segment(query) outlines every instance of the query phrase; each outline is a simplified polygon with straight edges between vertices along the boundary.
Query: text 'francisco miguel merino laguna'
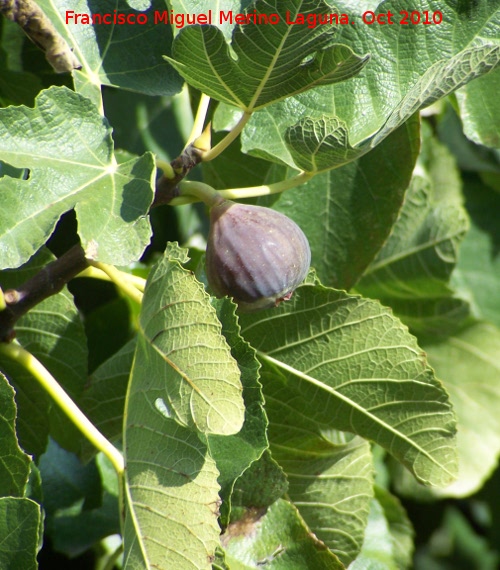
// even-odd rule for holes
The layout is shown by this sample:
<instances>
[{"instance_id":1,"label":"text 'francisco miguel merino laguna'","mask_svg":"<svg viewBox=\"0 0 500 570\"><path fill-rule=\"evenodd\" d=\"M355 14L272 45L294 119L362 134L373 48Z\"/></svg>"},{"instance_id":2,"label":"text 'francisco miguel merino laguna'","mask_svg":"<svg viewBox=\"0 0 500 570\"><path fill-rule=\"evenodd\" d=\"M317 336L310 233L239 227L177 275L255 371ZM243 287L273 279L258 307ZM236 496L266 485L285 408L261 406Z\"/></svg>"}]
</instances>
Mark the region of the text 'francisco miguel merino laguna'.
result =
<instances>
[{"instance_id":1,"label":"text 'francisco miguel merino laguna'","mask_svg":"<svg viewBox=\"0 0 500 570\"><path fill-rule=\"evenodd\" d=\"M186 25L201 24L224 23L235 24L261 24L276 25L282 22L281 16L277 13L265 14L255 12L243 13L238 13L231 11L219 11L214 19L213 10L198 14L176 13L172 10L157 10L152 13L154 24L170 24L180 29ZM119 12L115 10L111 13L97 13L91 14L74 12L68 9L65 13L66 24L79 24L130 25L143 25L148 23L150 15L145 12ZM334 13L326 14L319 14L313 13L293 15L287 10L283 21L289 25L305 25L309 28L313 28L319 25L336 24L349 24L349 19L347 15Z\"/></svg>"}]
</instances>

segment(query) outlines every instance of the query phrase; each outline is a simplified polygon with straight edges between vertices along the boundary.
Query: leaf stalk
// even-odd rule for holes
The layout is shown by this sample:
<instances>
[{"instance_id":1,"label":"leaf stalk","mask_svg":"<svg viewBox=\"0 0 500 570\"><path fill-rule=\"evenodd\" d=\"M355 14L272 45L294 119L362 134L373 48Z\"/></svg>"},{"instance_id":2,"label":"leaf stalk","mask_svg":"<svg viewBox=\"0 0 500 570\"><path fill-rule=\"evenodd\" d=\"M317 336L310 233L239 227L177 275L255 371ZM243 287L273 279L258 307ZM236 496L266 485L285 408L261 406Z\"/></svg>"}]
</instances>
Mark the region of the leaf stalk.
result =
<instances>
[{"instance_id":1,"label":"leaf stalk","mask_svg":"<svg viewBox=\"0 0 500 570\"><path fill-rule=\"evenodd\" d=\"M142 303L143 293L128 279L128 275L112 266L99 262L91 260L87 260L89 264L99 270L105 273L109 278L120 290L134 301L140 305Z\"/></svg>"},{"instance_id":2,"label":"leaf stalk","mask_svg":"<svg viewBox=\"0 0 500 570\"><path fill-rule=\"evenodd\" d=\"M9 344L0 342L0 352L21 365L34 377L88 440L109 459L118 475L122 477L125 469L123 457L119 450L110 443L83 413L52 375L37 358L17 343L17 341Z\"/></svg>"}]
</instances>

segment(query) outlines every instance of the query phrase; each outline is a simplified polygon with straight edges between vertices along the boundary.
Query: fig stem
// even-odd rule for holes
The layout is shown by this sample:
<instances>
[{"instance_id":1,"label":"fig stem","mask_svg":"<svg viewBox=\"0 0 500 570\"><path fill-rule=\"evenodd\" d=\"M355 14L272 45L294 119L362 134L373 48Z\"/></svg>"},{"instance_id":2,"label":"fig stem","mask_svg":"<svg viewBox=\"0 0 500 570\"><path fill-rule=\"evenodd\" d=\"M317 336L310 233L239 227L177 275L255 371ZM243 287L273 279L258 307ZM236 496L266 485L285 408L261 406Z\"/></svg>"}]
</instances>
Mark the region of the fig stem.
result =
<instances>
[{"instance_id":1,"label":"fig stem","mask_svg":"<svg viewBox=\"0 0 500 570\"><path fill-rule=\"evenodd\" d=\"M179 185L180 196L172 200L170 204L174 203L177 204L184 204L194 202L198 200L202 201L210 208L223 201L221 194L212 187L204 183L196 181L182 181Z\"/></svg>"},{"instance_id":2,"label":"fig stem","mask_svg":"<svg viewBox=\"0 0 500 570\"><path fill-rule=\"evenodd\" d=\"M191 132L186 142L186 147L190 144L194 142L198 137L202 135L204 129L204 125L210 102L210 97L202 92L201 96Z\"/></svg>"},{"instance_id":3,"label":"fig stem","mask_svg":"<svg viewBox=\"0 0 500 570\"><path fill-rule=\"evenodd\" d=\"M314 174L306 172L302 172L296 176L273 184L259 186L238 188L215 191L213 188L209 187L219 198L232 200L248 198L269 195L282 192L296 187L306 182L312 178ZM192 181L182 181L179 185L181 195L171 200L168 205L183 205L197 201L196 198L203 201L211 207L214 203L207 201L207 197L202 197L202 191L196 191L201 185L205 187L208 186L200 182Z\"/></svg>"},{"instance_id":4,"label":"fig stem","mask_svg":"<svg viewBox=\"0 0 500 570\"><path fill-rule=\"evenodd\" d=\"M112 445L83 413L63 388L39 360L15 341L9 344L0 342L0 353L17 362L38 381L52 398L91 443L109 459L120 478L124 475L124 459L119 450Z\"/></svg>"},{"instance_id":5,"label":"fig stem","mask_svg":"<svg viewBox=\"0 0 500 570\"><path fill-rule=\"evenodd\" d=\"M7 306L3 292L3 291L0 286L0 311L6 310Z\"/></svg>"},{"instance_id":6,"label":"fig stem","mask_svg":"<svg viewBox=\"0 0 500 570\"><path fill-rule=\"evenodd\" d=\"M236 125L227 134L222 140L208 151L202 154L202 160L205 162L212 160L224 151L239 135L250 118L252 113L245 111L240 119Z\"/></svg>"},{"instance_id":7,"label":"fig stem","mask_svg":"<svg viewBox=\"0 0 500 570\"><path fill-rule=\"evenodd\" d=\"M95 268L104 272L117 287L130 298L140 305L142 303L143 293L138 288L123 277L124 273L112 266L99 262L87 259L88 263Z\"/></svg>"},{"instance_id":8,"label":"fig stem","mask_svg":"<svg viewBox=\"0 0 500 570\"><path fill-rule=\"evenodd\" d=\"M156 158L156 167L160 169L163 173L163 175L166 179L171 180L175 179L176 175L174 170L170 163L158 158Z\"/></svg>"},{"instance_id":9,"label":"fig stem","mask_svg":"<svg viewBox=\"0 0 500 570\"><path fill-rule=\"evenodd\" d=\"M108 274L104 273L102 270L92 266L90 266L76 276L76 278L84 277L89 278L100 279L105 281L112 282L112 281ZM131 274L118 270L122 279L128 282L135 287L141 292L143 293L145 289L146 281L144 278Z\"/></svg>"}]
</instances>

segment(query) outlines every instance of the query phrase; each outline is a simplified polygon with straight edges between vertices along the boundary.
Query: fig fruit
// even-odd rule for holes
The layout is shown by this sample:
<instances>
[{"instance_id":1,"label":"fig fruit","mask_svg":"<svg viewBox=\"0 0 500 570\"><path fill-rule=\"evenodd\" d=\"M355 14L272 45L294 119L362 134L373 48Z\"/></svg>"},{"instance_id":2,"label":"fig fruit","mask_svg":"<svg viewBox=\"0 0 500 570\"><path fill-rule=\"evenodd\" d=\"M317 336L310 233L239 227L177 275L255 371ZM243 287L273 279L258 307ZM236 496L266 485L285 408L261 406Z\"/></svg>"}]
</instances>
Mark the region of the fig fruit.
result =
<instances>
[{"instance_id":1,"label":"fig fruit","mask_svg":"<svg viewBox=\"0 0 500 570\"><path fill-rule=\"evenodd\" d=\"M210 228L206 256L206 271L208 282L216 295L221 297L226 295L233 298L242 312L252 312L278 305L281 301L289 299L295 289L305 278L309 270L311 255L310 248L306 237L298 225L285 215L265 207L241 204L226 200L221 200L213 206L210 212Z\"/></svg>"}]
</instances>

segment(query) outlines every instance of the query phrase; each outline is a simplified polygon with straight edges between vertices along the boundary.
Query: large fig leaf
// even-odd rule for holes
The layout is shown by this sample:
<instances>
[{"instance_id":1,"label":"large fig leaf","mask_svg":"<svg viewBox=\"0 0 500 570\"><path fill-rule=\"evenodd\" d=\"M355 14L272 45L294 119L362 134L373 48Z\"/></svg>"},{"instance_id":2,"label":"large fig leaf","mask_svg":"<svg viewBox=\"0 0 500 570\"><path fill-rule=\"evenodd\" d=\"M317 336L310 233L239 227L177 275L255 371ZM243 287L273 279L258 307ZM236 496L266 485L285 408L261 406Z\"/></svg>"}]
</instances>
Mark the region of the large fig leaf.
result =
<instances>
[{"instance_id":1,"label":"large fig leaf","mask_svg":"<svg viewBox=\"0 0 500 570\"><path fill-rule=\"evenodd\" d=\"M468 316L470 307L466 301L456 296L449 284L450 276L457 262L458 249L468 227L468 218L462 203L460 178L453 158L445 148L426 133L420 164L413 177L400 214L387 241L367 269L356 287L363 294L380 300L394 309L395 313L420 337L443 337L457 329Z\"/></svg>"},{"instance_id":2,"label":"large fig leaf","mask_svg":"<svg viewBox=\"0 0 500 570\"><path fill-rule=\"evenodd\" d=\"M114 155L110 127L89 100L65 88L53 87L38 95L34 109L23 107L10 107L0 110L0 151L3 160L13 166L27 170L27 180L6 177L0 178L0 268L17 267L29 259L48 239L61 215L74 208L78 219L78 230L83 246L91 256L104 262L124 265L138 258L148 244L151 232L147 214L153 195L152 185L155 168L151 154L117 165Z\"/></svg>"},{"instance_id":3,"label":"large fig leaf","mask_svg":"<svg viewBox=\"0 0 500 570\"><path fill-rule=\"evenodd\" d=\"M267 429L268 422L264 407L264 400L262 392L262 387L259 381L259 372L260 364L256 357L254 349L241 337L240 329L235 312L235 305L227 299L213 301L222 325L222 332L231 348L231 353L236 361L241 372L241 380L243 388L243 397L245 405L245 421L240 431L236 434L230 436L224 435L210 435L208 439L211 455L215 459L220 475L218 480L221 487L221 497L223 501L221 509L222 523L226 522L230 515L232 490L236 480L247 468L261 456L264 450L268 448Z\"/></svg>"},{"instance_id":4,"label":"large fig leaf","mask_svg":"<svg viewBox=\"0 0 500 570\"><path fill-rule=\"evenodd\" d=\"M147 284L140 316L140 326L127 406L127 411L133 406L141 405L146 415L157 414L172 417L182 425L191 427L208 434L230 435L240 431L244 418L244 406L238 365L231 355L230 348L221 333L221 325L202 285L180 264L187 261L186 253L175 244L170 244L164 256L151 272Z\"/></svg>"},{"instance_id":5,"label":"large fig leaf","mask_svg":"<svg viewBox=\"0 0 500 570\"><path fill-rule=\"evenodd\" d=\"M376 302L318 286L306 285L298 288L290 302L270 311L241 317L242 334L256 348L259 358L274 365L285 375L287 387L295 392L321 429L332 428L353 432L379 443L410 470L421 483L442 486L448 484L457 476L455 433L455 419L447 394L428 366L423 352L418 346L415 339L392 313Z\"/></svg>"},{"instance_id":6,"label":"large fig leaf","mask_svg":"<svg viewBox=\"0 0 500 570\"><path fill-rule=\"evenodd\" d=\"M310 416L311 408L303 406L302 396L290 386L285 377L281 376L265 363L262 375L268 414L270 422L269 435L273 456L286 472L289 482L288 495L312 531L347 565L355 559L362 546L373 490L373 473L372 458L369 444L360 438L341 433L330 433L321 430L315 417Z\"/></svg>"},{"instance_id":7,"label":"large fig leaf","mask_svg":"<svg viewBox=\"0 0 500 570\"><path fill-rule=\"evenodd\" d=\"M295 21L297 14L327 14L332 11L324 1L302 0L290 0L285 3L278 0L258 0L247 9L255 17L277 15L276 22L259 24L249 23L235 28L230 50L222 31L216 26L190 26L183 29L173 41L173 57L167 59L189 83L214 98L234 105L249 112L317 86L332 84L356 75L365 65L367 57L356 56L351 49L343 45L332 45L332 37L336 29L334 25L290 25L289 21Z\"/></svg>"},{"instance_id":8,"label":"large fig leaf","mask_svg":"<svg viewBox=\"0 0 500 570\"><path fill-rule=\"evenodd\" d=\"M82 70L73 71L77 90L88 96L92 96L94 90L102 85L110 85L151 95L172 95L180 91L182 84L181 78L163 58L163 54L169 54L173 37L172 28L162 23L155 23L155 11L162 12L168 7L162 0L148 0L148 2L122 2L118 5L113 0L39 0L39 3L58 31L68 43L82 65ZM85 24L83 16L110 14L112 18L115 10L126 17L131 16L135 19L139 16L147 16L147 22L142 24L109 25L105 24ZM80 15L77 21L75 14Z\"/></svg>"},{"instance_id":9,"label":"large fig leaf","mask_svg":"<svg viewBox=\"0 0 500 570\"><path fill-rule=\"evenodd\" d=\"M309 156L331 154L330 169L345 162L345 140L356 150L359 156L375 146L417 111L494 69L500 63L500 7L497 2L472 3L467 11L457 2L430 3L426 0L391 0L383 2L373 2L353 0L337 0L335 4L339 12L346 13L355 24L339 26L337 41L348 46L356 53L369 53L372 57L361 74L348 81L295 95L268 108L260 110L252 116L242 135L242 151L297 167L303 165L305 156L298 165L291 157L285 135L288 129L308 131L306 121L336 119L346 133L335 142L335 137L327 137ZM443 20L441 24L404 26L400 21L405 11L429 12L431 17L434 12L440 11ZM368 9L380 13L393 12L394 25L368 25L363 23L362 16ZM353 159L357 154L350 150L349 155Z\"/></svg>"},{"instance_id":10,"label":"large fig leaf","mask_svg":"<svg viewBox=\"0 0 500 570\"><path fill-rule=\"evenodd\" d=\"M281 499L271 506L263 517L260 512L250 511L243 525L239 522L235 524L234 530L230 526L223 538L223 545L226 550L226 560L231 568L239 570L248 570L265 566L277 570L288 570L292 568L299 568L307 570L340 570L344 567L333 553L326 548L307 528L294 506L287 501Z\"/></svg>"},{"instance_id":11,"label":"large fig leaf","mask_svg":"<svg viewBox=\"0 0 500 570\"><path fill-rule=\"evenodd\" d=\"M217 478L218 472L205 444L193 430L181 426L172 419L165 417L156 409L144 406L144 394L131 391L127 419L128 423L124 438L126 466L126 511L124 535L124 568L146 568L190 570L198 569L209 570L219 541L220 530L217 520L219 503Z\"/></svg>"},{"instance_id":12,"label":"large fig leaf","mask_svg":"<svg viewBox=\"0 0 500 570\"><path fill-rule=\"evenodd\" d=\"M2 452L2 460L0 463L0 497L11 496L23 497L28 481L30 466L30 459L19 446L18 440L16 434L16 415L17 411L14 399L14 391L3 374L0 371L0 400L2 412L0 418L0 440Z\"/></svg>"},{"instance_id":13,"label":"large fig leaf","mask_svg":"<svg viewBox=\"0 0 500 570\"><path fill-rule=\"evenodd\" d=\"M295 220L304 231L309 241L312 254L312 263L322 283L340 289L349 289L355 284L387 239L401 207L406 189L410 181L419 149L419 119L415 116L381 143L370 153L340 168L316 175L306 184L281 194L278 201L272 207Z\"/></svg>"}]
</instances>

